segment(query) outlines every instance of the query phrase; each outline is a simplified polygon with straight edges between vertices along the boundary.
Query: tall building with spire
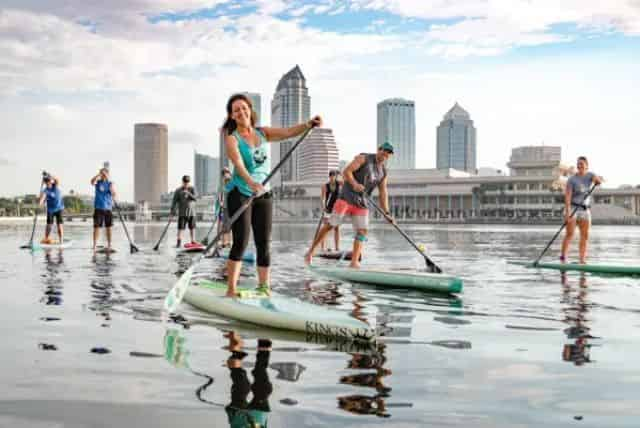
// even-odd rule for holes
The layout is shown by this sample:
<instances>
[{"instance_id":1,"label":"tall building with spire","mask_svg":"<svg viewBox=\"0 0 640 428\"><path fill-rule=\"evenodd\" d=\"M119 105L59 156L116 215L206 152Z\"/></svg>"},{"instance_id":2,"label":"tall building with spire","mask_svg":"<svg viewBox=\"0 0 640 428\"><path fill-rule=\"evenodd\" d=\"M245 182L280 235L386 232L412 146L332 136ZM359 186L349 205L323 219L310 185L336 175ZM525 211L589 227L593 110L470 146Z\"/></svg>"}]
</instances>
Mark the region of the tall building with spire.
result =
<instances>
[{"instance_id":1,"label":"tall building with spire","mask_svg":"<svg viewBox=\"0 0 640 428\"><path fill-rule=\"evenodd\" d=\"M271 103L271 127L289 127L310 119L310 104L311 100L309 96L305 78L298 64L286 73L279 81ZM300 177L299 165L300 161L300 151L296 150L292 155L283 165L275 179L276 184L291 181L298 181ZM290 149L297 138L283 141L283 142L271 145L271 152L272 166L275 166Z\"/></svg>"},{"instance_id":2,"label":"tall building with spire","mask_svg":"<svg viewBox=\"0 0 640 428\"><path fill-rule=\"evenodd\" d=\"M388 162L387 167L391 169L414 169L416 165L415 155L416 151L415 142L416 138L415 115L415 105L414 101L398 98L384 100L377 104L377 144L375 149L385 142L390 142L394 147L394 154Z\"/></svg>"},{"instance_id":3,"label":"tall building with spire","mask_svg":"<svg viewBox=\"0 0 640 428\"><path fill-rule=\"evenodd\" d=\"M437 129L437 169L444 169L451 168L466 171L472 173L476 173L476 130L468 112L465 110L456 102L452 108L445 114L443 119Z\"/></svg>"},{"instance_id":4,"label":"tall building with spire","mask_svg":"<svg viewBox=\"0 0 640 428\"><path fill-rule=\"evenodd\" d=\"M332 130L328 128L317 128L307 137L307 141L298 148L300 152L299 173L299 177L298 181L311 182L325 182L328 178L329 171L339 169L339 154L335 139Z\"/></svg>"}]
</instances>

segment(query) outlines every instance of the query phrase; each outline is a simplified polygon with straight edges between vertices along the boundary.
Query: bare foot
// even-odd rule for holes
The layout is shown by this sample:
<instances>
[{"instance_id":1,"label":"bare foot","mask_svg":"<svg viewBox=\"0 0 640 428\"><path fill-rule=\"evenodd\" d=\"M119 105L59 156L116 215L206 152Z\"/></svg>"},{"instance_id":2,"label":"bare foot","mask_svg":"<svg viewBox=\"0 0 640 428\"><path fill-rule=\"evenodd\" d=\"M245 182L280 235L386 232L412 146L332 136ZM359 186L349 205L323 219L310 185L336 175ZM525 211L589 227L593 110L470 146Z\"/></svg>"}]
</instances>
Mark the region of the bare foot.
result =
<instances>
[{"instance_id":1,"label":"bare foot","mask_svg":"<svg viewBox=\"0 0 640 428\"><path fill-rule=\"evenodd\" d=\"M353 260L352 263L348 266L351 268L355 269L359 269L360 267L360 263L356 262L357 263L353 263Z\"/></svg>"},{"instance_id":2,"label":"bare foot","mask_svg":"<svg viewBox=\"0 0 640 428\"><path fill-rule=\"evenodd\" d=\"M225 297L235 298L239 297L238 296L236 289L235 288L233 289L228 289L225 295Z\"/></svg>"},{"instance_id":3,"label":"bare foot","mask_svg":"<svg viewBox=\"0 0 640 428\"><path fill-rule=\"evenodd\" d=\"M310 252L308 252L305 254L304 261L305 265L310 265L312 262L312 256Z\"/></svg>"}]
</instances>

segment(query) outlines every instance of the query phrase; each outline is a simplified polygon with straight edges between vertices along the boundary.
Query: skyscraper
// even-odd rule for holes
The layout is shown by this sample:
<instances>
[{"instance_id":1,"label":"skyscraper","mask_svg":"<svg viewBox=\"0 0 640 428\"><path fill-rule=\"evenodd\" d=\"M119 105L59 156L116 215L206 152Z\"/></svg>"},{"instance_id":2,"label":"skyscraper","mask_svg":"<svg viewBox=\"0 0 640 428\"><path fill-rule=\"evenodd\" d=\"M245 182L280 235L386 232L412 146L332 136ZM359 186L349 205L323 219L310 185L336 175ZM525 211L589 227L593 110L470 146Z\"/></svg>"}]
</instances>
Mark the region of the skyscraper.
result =
<instances>
[{"instance_id":1,"label":"skyscraper","mask_svg":"<svg viewBox=\"0 0 640 428\"><path fill-rule=\"evenodd\" d=\"M211 194L216 193L220 176L219 171L219 159L207 155L194 152L194 184L196 191L199 195Z\"/></svg>"},{"instance_id":2,"label":"skyscraper","mask_svg":"<svg viewBox=\"0 0 640 428\"><path fill-rule=\"evenodd\" d=\"M306 85L306 79L297 65L282 77L278 83L271 105L271 127L288 127L309 120L310 116L310 99ZM299 181L299 151L294 151L292 155L282 167L279 174L275 177L276 183L284 181ZM271 145L271 152L272 164L275 165L290 149L294 143L295 139L290 139L277 144Z\"/></svg>"},{"instance_id":3,"label":"skyscraper","mask_svg":"<svg viewBox=\"0 0 640 428\"><path fill-rule=\"evenodd\" d=\"M155 203L160 201L161 194L166 193L168 189L168 130L166 125L153 123L141 123L134 125L134 199L136 203L144 201L151 203Z\"/></svg>"},{"instance_id":4,"label":"skyscraper","mask_svg":"<svg viewBox=\"0 0 640 428\"><path fill-rule=\"evenodd\" d=\"M451 168L475 173L476 169L476 130L468 112L466 111L456 102L454 106L447 112L437 129L437 169L444 169Z\"/></svg>"},{"instance_id":5,"label":"skyscraper","mask_svg":"<svg viewBox=\"0 0 640 428\"><path fill-rule=\"evenodd\" d=\"M377 143L376 148L387 141L393 144L395 153L390 160L387 165L391 169L414 169L416 165L415 156L416 151L415 146L416 135L415 124L415 105L413 101L397 98L384 100L377 104Z\"/></svg>"},{"instance_id":6,"label":"skyscraper","mask_svg":"<svg viewBox=\"0 0 640 428\"><path fill-rule=\"evenodd\" d=\"M339 162L338 149L331 129L327 128L316 128L309 135L304 143L296 150L300 150L299 175L299 181L316 182L323 182L327 180L329 171L339 169Z\"/></svg>"}]
</instances>

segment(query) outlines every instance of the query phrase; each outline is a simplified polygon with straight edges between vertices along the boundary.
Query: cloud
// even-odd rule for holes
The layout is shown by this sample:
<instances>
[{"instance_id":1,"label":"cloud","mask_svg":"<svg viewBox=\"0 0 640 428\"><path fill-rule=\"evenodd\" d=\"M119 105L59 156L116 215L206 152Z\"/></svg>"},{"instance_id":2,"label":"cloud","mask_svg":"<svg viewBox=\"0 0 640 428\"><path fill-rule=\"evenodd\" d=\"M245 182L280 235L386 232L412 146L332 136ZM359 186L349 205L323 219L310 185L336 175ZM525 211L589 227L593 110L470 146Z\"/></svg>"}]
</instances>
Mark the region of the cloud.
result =
<instances>
[{"instance_id":1,"label":"cloud","mask_svg":"<svg viewBox=\"0 0 640 428\"><path fill-rule=\"evenodd\" d=\"M195 132L187 130L173 130L169 129L168 138L170 144L185 145L194 145L196 146L202 144L207 140L205 136Z\"/></svg>"},{"instance_id":2,"label":"cloud","mask_svg":"<svg viewBox=\"0 0 640 428\"><path fill-rule=\"evenodd\" d=\"M16 164L12 161L11 161L8 159L0 157L0 167L12 166Z\"/></svg>"}]
</instances>

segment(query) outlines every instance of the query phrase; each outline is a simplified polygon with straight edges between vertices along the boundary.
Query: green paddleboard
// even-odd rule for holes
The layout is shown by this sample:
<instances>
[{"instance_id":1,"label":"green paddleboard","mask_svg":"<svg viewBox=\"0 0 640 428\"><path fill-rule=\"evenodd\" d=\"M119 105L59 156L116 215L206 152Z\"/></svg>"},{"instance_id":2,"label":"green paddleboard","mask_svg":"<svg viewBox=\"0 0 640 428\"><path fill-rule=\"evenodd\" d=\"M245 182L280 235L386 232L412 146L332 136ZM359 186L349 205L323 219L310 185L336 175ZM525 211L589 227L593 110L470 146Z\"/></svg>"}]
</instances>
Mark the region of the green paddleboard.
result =
<instances>
[{"instance_id":1,"label":"green paddleboard","mask_svg":"<svg viewBox=\"0 0 640 428\"><path fill-rule=\"evenodd\" d=\"M627 266L615 265L593 264L564 263L539 263L536 265L530 262L510 262L511 264L518 265L530 268L549 269L563 271L574 271L605 274L622 275L629 275L631 276L640 275L640 266Z\"/></svg>"},{"instance_id":2,"label":"green paddleboard","mask_svg":"<svg viewBox=\"0 0 640 428\"><path fill-rule=\"evenodd\" d=\"M375 269L371 268L362 268L356 269L344 266L326 265L310 265L309 268L312 272L327 277L352 282L362 283L395 288L404 288L445 293L461 293L463 286L463 280L457 277L442 274L419 272L403 271L379 268Z\"/></svg>"}]
</instances>

